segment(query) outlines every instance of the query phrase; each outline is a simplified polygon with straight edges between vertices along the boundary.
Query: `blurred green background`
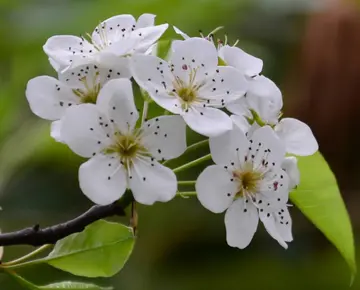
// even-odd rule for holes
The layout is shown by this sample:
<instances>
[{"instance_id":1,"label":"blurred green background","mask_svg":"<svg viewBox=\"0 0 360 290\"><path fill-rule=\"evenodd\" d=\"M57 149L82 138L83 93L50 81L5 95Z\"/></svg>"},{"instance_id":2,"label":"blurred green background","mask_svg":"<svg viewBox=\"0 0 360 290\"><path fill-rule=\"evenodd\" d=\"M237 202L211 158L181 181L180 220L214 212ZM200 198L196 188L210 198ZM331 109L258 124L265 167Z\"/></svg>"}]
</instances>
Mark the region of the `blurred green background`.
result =
<instances>
[{"instance_id":1,"label":"blurred green background","mask_svg":"<svg viewBox=\"0 0 360 290\"><path fill-rule=\"evenodd\" d=\"M199 28L205 33L223 25L231 43L239 39L239 46L264 60L264 74L275 80L284 93L285 103L285 115L292 114L310 123L320 143L320 147L339 179L340 185L354 225L355 237L359 237L360 230L358 164L359 158L353 154L359 140L353 130L358 121L354 119L360 107L356 97L358 90L354 89L359 80L360 73L359 50L360 14L350 1L280 0L72 0L0 0L0 204L4 210L0 213L0 228L5 232L36 224L46 226L73 218L92 205L79 190L76 171L82 160L63 145L52 140L49 135L49 122L39 119L31 113L24 94L27 80L39 75L55 75L41 48L47 38L56 34L76 34L90 32L100 21L117 14L129 13L138 16L144 12L157 14L157 23L166 22L175 25L190 35L197 36ZM350 274L345 263L332 245L302 215L296 208L292 208L294 241L286 252L261 229L250 246L241 252L226 245L223 215L215 215L202 208L196 198L189 199L177 198L171 202L150 207L139 206L139 236L133 255L123 270L112 279L95 281L102 285L112 284L115 289L137 290L264 289L319 289L340 290L349 288ZM84 281L79 277L74 277L46 266L38 266L19 272L39 285L65 279ZM10 278L0 273L0 290L13 290L22 289ZM30 251L28 247L12 247L5 250L5 261ZM169 38L175 36L170 28L164 37ZM360 282L357 278L352 289L360 289ZM197 169L183 178L195 178ZM347 50L348 45L354 49Z\"/></svg>"}]
</instances>

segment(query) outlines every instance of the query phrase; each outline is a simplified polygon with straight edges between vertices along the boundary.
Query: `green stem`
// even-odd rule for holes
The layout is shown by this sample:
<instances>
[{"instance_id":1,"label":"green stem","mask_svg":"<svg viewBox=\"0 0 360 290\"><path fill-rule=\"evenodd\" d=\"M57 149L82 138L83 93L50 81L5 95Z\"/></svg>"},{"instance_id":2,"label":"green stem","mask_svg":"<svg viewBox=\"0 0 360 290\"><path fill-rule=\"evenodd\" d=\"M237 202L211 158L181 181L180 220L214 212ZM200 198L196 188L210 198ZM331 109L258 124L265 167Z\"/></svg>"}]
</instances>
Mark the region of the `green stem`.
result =
<instances>
[{"instance_id":1,"label":"green stem","mask_svg":"<svg viewBox=\"0 0 360 290\"><path fill-rule=\"evenodd\" d=\"M177 192L176 196L178 196L182 197L187 198L191 196L195 196L198 194L194 191L191 191L187 192Z\"/></svg>"},{"instance_id":2,"label":"green stem","mask_svg":"<svg viewBox=\"0 0 360 290\"><path fill-rule=\"evenodd\" d=\"M141 125L144 123L147 117L148 112L149 102L145 100L144 103L142 112Z\"/></svg>"},{"instance_id":3,"label":"green stem","mask_svg":"<svg viewBox=\"0 0 360 290\"><path fill-rule=\"evenodd\" d=\"M196 181L178 181L178 185L195 185Z\"/></svg>"},{"instance_id":4,"label":"green stem","mask_svg":"<svg viewBox=\"0 0 360 290\"><path fill-rule=\"evenodd\" d=\"M5 271L12 269L18 269L30 266L41 264L46 262L46 258L42 259L40 259L42 258L38 259L27 261L20 263L4 266L5 265L0 265L0 269L7 270Z\"/></svg>"},{"instance_id":5,"label":"green stem","mask_svg":"<svg viewBox=\"0 0 360 290\"><path fill-rule=\"evenodd\" d=\"M200 141L189 146L188 147L186 150L186 152L188 152L196 149L206 144L208 144L209 140L207 139Z\"/></svg>"},{"instance_id":6,"label":"green stem","mask_svg":"<svg viewBox=\"0 0 360 290\"><path fill-rule=\"evenodd\" d=\"M184 170L195 166L202 163L203 162L211 159L211 154L209 154L202 157L190 162L178 167L174 169L173 170L174 173L177 173Z\"/></svg>"},{"instance_id":7,"label":"green stem","mask_svg":"<svg viewBox=\"0 0 360 290\"><path fill-rule=\"evenodd\" d=\"M187 147L186 151L183 153L187 153L196 149L206 144L208 144L208 139L204 140L203 140L193 144ZM166 160L166 161L161 164L164 165L165 165L171 161L172 159L168 160Z\"/></svg>"},{"instance_id":8,"label":"green stem","mask_svg":"<svg viewBox=\"0 0 360 290\"><path fill-rule=\"evenodd\" d=\"M52 247L52 245L48 244L49 245L44 245L36 249L30 253L26 255L15 260L4 263L3 262L1 266L5 267L9 266L16 265L30 259L44 251Z\"/></svg>"}]
</instances>

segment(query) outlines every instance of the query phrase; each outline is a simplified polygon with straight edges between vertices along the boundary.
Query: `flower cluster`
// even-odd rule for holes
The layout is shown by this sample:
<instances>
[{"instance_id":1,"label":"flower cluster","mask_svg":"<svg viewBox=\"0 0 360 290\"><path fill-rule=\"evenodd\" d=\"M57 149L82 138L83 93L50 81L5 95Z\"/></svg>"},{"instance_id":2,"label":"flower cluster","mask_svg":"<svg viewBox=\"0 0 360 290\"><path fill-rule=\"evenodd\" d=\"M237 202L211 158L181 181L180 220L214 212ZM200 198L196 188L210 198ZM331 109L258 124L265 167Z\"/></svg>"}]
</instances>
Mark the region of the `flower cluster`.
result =
<instances>
[{"instance_id":1,"label":"flower cluster","mask_svg":"<svg viewBox=\"0 0 360 290\"><path fill-rule=\"evenodd\" d=\"M211 157L215 164L204 169L198 178L195 185L197 196L203 206L214 213L226 212L225 217L228 245L244 249L250 242L260 219L270 235L284 247L292 240L291 223L288 207L289 192L299 184L300 178L296 156L286 157L286 153L304 156L314 154L319 148L309 126L293 118L281 118L282 100L281 92L271 80L260 74L263 66L262 60L248 54L236 46L231 46L224 42L214 42L213 36L190 37L174 27L185 40L173 40L167 59L158 58L155 52L157 43L167 28L168 24L154 25L155 15L142 14L137 21L130 15L115 16L99 24L91 35L86 37L66 36L50 37L43 48L59 77L40 76L28 81L26 95L31 109L39 117L53 121L51 132L53 138L66 144L73 152L90 159L81 165L79 171L79 184L84 194L96 204L105 205L115 202L121 198L127 189L131 190L134 200L145 205L150 205L157 201L166 202L175 197L178 191L177 178L173 170L165 166L163 161L179 157L187 150L186 126L209 139ZM164 115L147 120L148 106L154 103L166 110ZM145 98L141 116L135 105L133 86L137 86Z\"/></svg>"}]
</instances>

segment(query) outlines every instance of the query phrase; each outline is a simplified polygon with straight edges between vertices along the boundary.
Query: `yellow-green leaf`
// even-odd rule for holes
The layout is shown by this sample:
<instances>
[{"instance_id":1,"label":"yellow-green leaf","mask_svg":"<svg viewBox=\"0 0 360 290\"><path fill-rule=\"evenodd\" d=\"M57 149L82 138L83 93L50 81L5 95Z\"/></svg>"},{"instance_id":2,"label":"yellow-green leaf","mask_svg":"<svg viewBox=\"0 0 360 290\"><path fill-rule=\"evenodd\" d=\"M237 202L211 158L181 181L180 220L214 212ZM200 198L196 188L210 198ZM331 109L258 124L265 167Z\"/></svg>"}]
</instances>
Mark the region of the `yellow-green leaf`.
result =
<instances>
[{"instance_id":1,"label":"yellow-green leaf","mask_svg":"<svg viewBox=\"0 0 360 290\"><path fill-rule=\"evenodd\" d=\"M62 282L51 284L44 286L38 286L38 290L50 290L57 289L76 290L111 290L114 288L110 287L101 287L97 285L78 282L74 282L66 281L67 282Z\"/></svg>"},{"instance_id":2,"label":"yellow-green leaf","mask_svg":"<svg viewBox=\"0 0 360 290\"><path fill-rule=\"evenodd\" d=\"M292 201L304 214L334 245L339 251L344 258L351 269L352 277L356 275L356 267L354 238L351 224L349 216L343 200L335 177L325 160L319 152L307 157L298 157L298 163L301 175L300 184L296 191L291 193L290 197Z\"/></svg>"},{"instance_id":3,"label":"yellow-green leaf","mask_svg":"<svg viewBox=\"0 0 360 290\"><path fill-rule=\"evenodd\" d=\"M111 277L121 270L131 254L134 244L135 238L132 229L121 224L100 220L86 227L84 232L73 234L57 242L52 252L45 258L41 260L46 262L54 267L71 273L75 275L87 277Z\"/></svg>"}]
</instances>

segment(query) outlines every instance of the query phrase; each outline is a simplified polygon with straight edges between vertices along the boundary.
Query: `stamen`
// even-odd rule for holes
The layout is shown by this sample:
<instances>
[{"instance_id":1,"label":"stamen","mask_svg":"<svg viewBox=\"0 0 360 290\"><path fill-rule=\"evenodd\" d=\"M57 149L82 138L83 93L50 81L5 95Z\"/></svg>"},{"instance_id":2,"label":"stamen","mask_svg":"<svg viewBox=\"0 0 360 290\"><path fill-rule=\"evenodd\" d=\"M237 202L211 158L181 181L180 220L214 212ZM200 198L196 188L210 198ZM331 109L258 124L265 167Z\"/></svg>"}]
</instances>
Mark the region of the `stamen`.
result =
<instances>
[{"instance_id":1,"label":"stamen","mask_svg":"<svg viewBox=\"0 0 360 290\"><path fill-rule=\"evenodd\" d=\"M216 28L207 35L209 36L207 37L212 38L212 36L220 30L224 28L223 26L220 26Z\"/></svg>"}]
</instances>

